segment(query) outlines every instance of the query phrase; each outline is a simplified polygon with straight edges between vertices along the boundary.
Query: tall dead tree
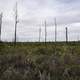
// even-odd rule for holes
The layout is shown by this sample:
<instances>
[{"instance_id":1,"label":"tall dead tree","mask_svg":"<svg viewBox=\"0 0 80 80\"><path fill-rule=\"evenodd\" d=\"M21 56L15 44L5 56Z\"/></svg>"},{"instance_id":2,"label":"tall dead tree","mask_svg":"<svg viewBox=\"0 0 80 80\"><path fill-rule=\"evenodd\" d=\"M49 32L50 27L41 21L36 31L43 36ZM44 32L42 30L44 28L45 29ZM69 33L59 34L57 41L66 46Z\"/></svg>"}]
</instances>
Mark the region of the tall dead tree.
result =
<instances>
[{"instance_id":1,"label":"tall dead tree","mask_svg":"<svg viewBox=\"0 0 80 80\"><path fill-rule=\"evenodd\" d=\"M16 36L17 31L17 27L18 19L18 14L17 7L17 3L16 1L15 13L15 37L14 41L16 44L16 40L17 34Z\"/></svg>"},{"instance_id":2,"label":"tall dead tree","mask_svg":"<svg viewBox=\"0 0 80 80\"><path fill-rule=\"evenodd\" d=\"M47 40L47 29L46 20L45 22L45 44Z\"/></svg>"},{"instance_id":3,"label":"tall dead tree","mask_svg":"<svg viewBox=\"0 0 80 80\"><path fill-rule=\"evenodd\" d=\"M56 54L56 48L57 36L57 27L56 18L54 19L55 31L55 56Z\"/></svg>"},{"instance_id":4,"label":"tall dead tree","mask_svg":"<svg viewBox=\"0 0 80 80\"><path fill-rule=\"evenodd\" d=\"M41 40L41 25L39 28L39 43Z\"/></svg>"},{"instance_id":5,"label":"tall dead tree","mask_svg":"<svg viewBox=\"0 0 80 80\"><path fill-rule=\"evenodd\" d=\"M0 43L1 41L1 33L2 21L2 16L3 14L1 12L0 17Z\"/></svg>"},{"instance_id":6,"label":"tall dead tree","mask_svg":"<svg viewBox=\"0 0 80 80\"><path fill-rule=\"evenodd\" d=\"M56 17L55 19L55 44L57 40L57 28Z\"/></svg>"},{"instance_id":7,"label":"tall dead tree","mask_svg":"<svg viewBox=\"0 0 80 80\"><path fill-rule=\"evenodd\" d=\"M66 44L68 41L68 28L66 26L65 30L66 28Z\"/></svg>"}]
</instances>

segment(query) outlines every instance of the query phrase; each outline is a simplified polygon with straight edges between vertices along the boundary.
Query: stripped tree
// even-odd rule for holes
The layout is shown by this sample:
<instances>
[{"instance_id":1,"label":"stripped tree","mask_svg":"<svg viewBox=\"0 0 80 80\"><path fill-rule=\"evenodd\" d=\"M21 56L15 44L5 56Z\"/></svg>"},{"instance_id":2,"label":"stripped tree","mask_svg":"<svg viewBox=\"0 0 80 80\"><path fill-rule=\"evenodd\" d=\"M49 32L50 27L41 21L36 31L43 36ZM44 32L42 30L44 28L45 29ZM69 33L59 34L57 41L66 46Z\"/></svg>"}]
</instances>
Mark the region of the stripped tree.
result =
<instances>
[{"instance_id":1,"label":"stripped tree","mask_svg":"<svg viewBox=\"0 0 80 80\"><path fill-rule=\"evenodd\" d=\"M56 48L57 36L57 27L56 18L54 19L55 31L55 55L56 53Z\"/></svg>"},{"instance_id":2,"label":"stripped tree","mask_svg":"<svg viewBox=\"0 0 80 80\"><path fill-rule=\"evenodd\" d=\"M47 29L46 20L45 22L45 43L46 45L47 37Z\"/></svg>"},{"instance_id":3,"label":"stripped tree","mask_svg":"<svg viewBox=\"0 0 80 80\"><path fill-rule=\"evenodd\" d=\"M0 17L0 42L1 40L1 33L2 21L2 16L3 14L1 12Z\"/></svg>"},{"instance_id":4,"label":"stripped tree","mask_svg":"<svg viewBox=\"0 0 80 80\"><path fill-rule=\"evenodd\" d=\"M39 43L41 40L41 25L39 28Z\"/></svg>"},{"instance_id":5,"label":"stripped tree","mask_svg":"<svg viewBox=\"0 0 80 80\"><path fill-rule=\"evenodd\" d=\"M68 41L68 28L66 26L65 30L66 28L66 44Z\"/></svg>"},{"instance_id":6,"label":"stripped tree","mask_svg":"<svg viewBox=\"0 0 80 80\"><path fill-rule=\"evenodd\" d=\"M15 37L14 41L16 44L16 40L17 34L16 36L17 31L17 27L18 19L18 14L17 7L17 3L16 1L15 13Z\"/></svg>"},{"instance_id":7,"label":"stripped tree","mask_svg":"<svg viewBox=\"0 0 80 80\"><path fill-rule=\"evenodd\" d=\"M56 17L55 19L55 23L54 21L55 27L55 44L57 40L57 28Z\"/></svg>"}]
</instances>

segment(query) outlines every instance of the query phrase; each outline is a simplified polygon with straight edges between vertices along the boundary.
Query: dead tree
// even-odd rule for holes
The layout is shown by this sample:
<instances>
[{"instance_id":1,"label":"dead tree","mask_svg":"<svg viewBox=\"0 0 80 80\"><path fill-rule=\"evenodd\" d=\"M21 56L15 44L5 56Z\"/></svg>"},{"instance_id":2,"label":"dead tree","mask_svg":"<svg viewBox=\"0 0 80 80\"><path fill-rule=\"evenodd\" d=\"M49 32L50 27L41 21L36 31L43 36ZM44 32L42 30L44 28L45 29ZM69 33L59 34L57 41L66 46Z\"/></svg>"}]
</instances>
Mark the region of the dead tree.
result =
<instances>
[{"instance_id":1,"label":"dead tree","mask_svg":"<svg viewBox=\"0 0 80 80\"><path fill-rule=\"evenodd\" d=\"M57 36L57 27L56 18L54 19L55 29L55 56L56 54L56 48Z\"/></svg>"},{"instance_id":2,"label":"dead tree","mask_svg":"<svg viewBox=\"0 0 80 80\"><path fill-rule=\"evenodd\" d=\"M45 43L46 45L47 37L47 29L46 20L45 22Z\"/></svg>"},{"instance_id":3,"label":"dead tree","mask_svg":"<svg viewBox=\"0 0 80 80\"><path fill-rule=\"evenodd\" d=\"M1 33L2 21L2 16L3 14L1 12L0 17L0 43L1 41Z\"/></svg>"},{"instance_id":4,"label":"dead tree","mask_svg":"<svg viewBox=\"0 0 80 80\"><path fill-rule=\"evenodd\" d=\"M41 40L41 25L39 28L39 43Z\"/></svg>"},{"instance_id":5,"label":"dead tree","mask_svg":"<svg viewBox=\"0 0 80 80\"><path fill-rule=\"evenodd\" d=\"M16 40L17 34L16 36L17 30L17 29L18 17L17 5L17 1L16 3L15 14L15 37L14 41L16 44Z\"/></svg>"},{"instance_id":6,"label":"dead tree","mask_svg":"<svg viewBox=\"0 0 80 80\"><path fill-rule=\"evenodd\" d=\"M57 40L57 28L56 17L55 19L55 44Z\"/></svg>"},{"instance_id":7,"label":"dead tree","mask_svg":"<svg viewBox=\"0 0 80 80\"><path fill-rule=\"evenodd\" d=\"M68 41L68 28L66 26L65 30L66 28L66 44Z\"/></svg>"}]
</instances>

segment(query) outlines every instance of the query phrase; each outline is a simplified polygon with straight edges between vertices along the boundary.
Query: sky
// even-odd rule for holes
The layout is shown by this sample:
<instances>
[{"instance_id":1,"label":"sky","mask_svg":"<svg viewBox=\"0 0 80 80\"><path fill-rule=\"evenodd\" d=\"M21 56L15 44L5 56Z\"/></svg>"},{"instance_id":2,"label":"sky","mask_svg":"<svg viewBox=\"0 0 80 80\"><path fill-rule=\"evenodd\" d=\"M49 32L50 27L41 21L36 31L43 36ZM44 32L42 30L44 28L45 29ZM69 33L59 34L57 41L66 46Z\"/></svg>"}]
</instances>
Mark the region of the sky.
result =
<instances>
[{"instance_id":1,"label":"sky","mask_svg":"<svg viewBox=\"0 0 80 80\"><path fill-rule=\"evenodd\" d=\"M3 20L2 27L2 33L1 37L3 41L12 41L14 40L15 18L15 5L17 1L18 5L18 18L19 22L17 26L17 41L38 41L39 37L39 28L41 27L42 32L41 33L41 41L44 41L45 34L44 31L44 23L46 19L47 27L47 41L54 41L55 35L54 31L55 32L54 20L56 17L57 29L57 41L65 41L65 27L68 27L68 39L71 40L75 41L80 39L80 9L79 11L80 7L80 0L0 0L0 13L3 12L3 17L2 22Z\"/></svg>"}]
</instances>

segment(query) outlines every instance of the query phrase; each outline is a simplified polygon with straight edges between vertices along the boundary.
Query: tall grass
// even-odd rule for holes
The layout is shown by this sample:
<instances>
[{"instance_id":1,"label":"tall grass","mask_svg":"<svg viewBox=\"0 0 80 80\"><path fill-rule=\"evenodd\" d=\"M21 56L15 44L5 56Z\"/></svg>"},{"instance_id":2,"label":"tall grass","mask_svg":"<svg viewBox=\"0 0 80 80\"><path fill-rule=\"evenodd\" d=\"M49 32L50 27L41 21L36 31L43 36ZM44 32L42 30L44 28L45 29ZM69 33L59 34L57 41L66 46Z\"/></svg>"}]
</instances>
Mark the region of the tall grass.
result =
<instances>
[{"instance_id":1,"label":"tall grass","mask_svg":"<svg viewBox=\"0 0 80 80\"><path fill-rule=\"evenodd\" d=\"M55 48L54 43L46 43L46 46L45 43L17 43L16 46L12 43L0 43L0 80L80 80L80 43L69 43L67 44L63 42L61 43L57 43L56 51L56 55L54 54L55 52Z\"/></svg>"}]
</instances>

